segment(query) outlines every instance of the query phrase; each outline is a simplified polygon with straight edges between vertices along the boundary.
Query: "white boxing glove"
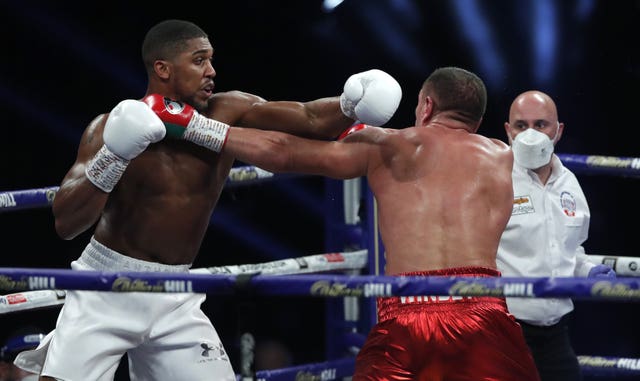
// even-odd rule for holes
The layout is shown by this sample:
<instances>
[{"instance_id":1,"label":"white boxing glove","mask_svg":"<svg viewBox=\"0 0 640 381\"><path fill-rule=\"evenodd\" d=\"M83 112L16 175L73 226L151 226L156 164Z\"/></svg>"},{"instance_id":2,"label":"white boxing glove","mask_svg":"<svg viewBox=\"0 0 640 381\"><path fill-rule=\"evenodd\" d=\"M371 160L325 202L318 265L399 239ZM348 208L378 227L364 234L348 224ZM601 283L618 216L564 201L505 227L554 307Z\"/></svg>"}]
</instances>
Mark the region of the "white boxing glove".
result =
<instances>
[{"instance_id":1,"label":"white boxing glove","mask_svg":"<svg viewBox=\"0 0 640 381\"><path fill-rule=\"evenodd\" d=\"M165 137L166 131L164 124L156 114L151 110L147 104L136 100L129 99L120 102L110 113L104 127L103 136L104 144L85 168L85 173L88 179L99 188L106 192L111 192L121 177L130 161L141 153L152 143L158 142Z\"/></svg>"},{"instance_id":2,"label":"white boxing glove","mask_svg":"<svg viewBox=\"0 0 640 381\"><path fill-rule=\"evenodd\" d=\"M136 100L129 99L120 102L110 113L105 125L103 136L104 143L110 151L124 159L129 160L133 159L145 150L150 143L154 143L163 139L166 133L166 129L163 122L151 109L146 103Z\"/></svg>"},{"instance_id":3,"label":"white boxing glove","mask_svg":"<svg viewBox=\"0 0 640 381\"><path fill-rule=\"evenodd\" d=\"M340 103L342 111L345 115L353 119L369 125L377 126L381 126L391 119L398 107L402 96L402 91L400 85L395 79L385 72L377 69L367 71L355 74L349 77L344 86L344 91L340 97Z\"/></svg>"}]
</instances>

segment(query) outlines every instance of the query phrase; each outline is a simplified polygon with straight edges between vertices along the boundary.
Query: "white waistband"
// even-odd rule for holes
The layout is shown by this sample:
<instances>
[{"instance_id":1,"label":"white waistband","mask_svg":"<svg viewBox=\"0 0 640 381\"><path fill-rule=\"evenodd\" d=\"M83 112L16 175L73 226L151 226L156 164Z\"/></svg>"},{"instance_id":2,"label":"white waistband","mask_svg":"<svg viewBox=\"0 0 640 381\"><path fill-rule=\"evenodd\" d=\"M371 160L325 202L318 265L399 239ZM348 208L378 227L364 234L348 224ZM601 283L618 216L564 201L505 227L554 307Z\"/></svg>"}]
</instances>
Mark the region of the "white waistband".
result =
<instances>
[{"instance_id":1,"label":"white waistband","mask_svg":"<svg viewBox=\"0 0 640 381\"><path fill-rule=\"evenodd\" d=\"M86 247L77 261L82 264L98 271L121 271L144 272L187 272L192 264L178 265L169 265L158 263L145 261L129 257L110 249L91 237L90 243Z\"/></svg>"}]
</instances>

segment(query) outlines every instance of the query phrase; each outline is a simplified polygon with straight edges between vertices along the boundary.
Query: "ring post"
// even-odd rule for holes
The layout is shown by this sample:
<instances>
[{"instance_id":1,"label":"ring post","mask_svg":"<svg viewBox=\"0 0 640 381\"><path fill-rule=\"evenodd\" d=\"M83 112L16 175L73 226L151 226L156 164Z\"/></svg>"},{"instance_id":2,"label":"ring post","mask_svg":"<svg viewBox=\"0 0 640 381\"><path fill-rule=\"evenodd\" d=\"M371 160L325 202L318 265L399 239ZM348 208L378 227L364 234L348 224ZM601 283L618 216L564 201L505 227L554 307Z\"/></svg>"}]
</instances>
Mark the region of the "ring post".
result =
<instances>
[{"instance_id":1,"label":"ring post","mask_svg":"<svg viewBox=\"0 0 640 381\"><path fill-rule=\"evenodd\" d=\"M345 224L345 207L344 187L343 180L325 179L325 252L343 252L346 244L344 237L346 227ZM345 309L344 298L330 298L325 301L325 355L327 359L341 358L345 355L341 339L343 332L346 328Z\"/></svg>"},{"instance_id":2,"label":"ring post","mask_svg":"<svg viewBox=\"0 0 640 381\"><path fill-rule=\"evenodd\" d=\"M363 236L363 240L366 250L367 248L368 261L367 265L368 275L373 275L380 276L384 275L385 262L384 253L384 248L378 230L378 214L377 203L373 194L369 186L363 186L363 198L365 203L364 222L363 222L365 234ZM377 321L377 307L375 298L366 298L361 301L364 305L363 312L363 318L361 321L360 331L367 335Z\"/></svg>"}]
</instances>

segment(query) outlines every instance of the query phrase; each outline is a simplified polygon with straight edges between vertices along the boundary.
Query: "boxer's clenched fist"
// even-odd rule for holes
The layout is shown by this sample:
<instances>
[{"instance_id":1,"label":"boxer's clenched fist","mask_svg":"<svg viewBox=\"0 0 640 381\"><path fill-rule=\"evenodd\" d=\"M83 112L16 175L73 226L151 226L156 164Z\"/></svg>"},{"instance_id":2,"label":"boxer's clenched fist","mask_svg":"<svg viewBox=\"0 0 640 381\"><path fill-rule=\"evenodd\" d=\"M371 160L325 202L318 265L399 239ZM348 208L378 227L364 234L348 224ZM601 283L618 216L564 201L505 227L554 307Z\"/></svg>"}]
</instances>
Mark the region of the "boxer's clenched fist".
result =
<instances>
[{"instance_id":1,"label":"boxer's clenched fist","mask_svg":"<svg viewBox=\"0 0 640 381\"><path fill-rule=\"evenodd\" d=\"M119 180L130 161L136 157L146 149L149 144L157 142L164 138L166 131L164 125L160 119L145 103L135 100L128 99L120 102L110 113L106 122L103 133L104 144L98 152L85 168L85 174L92 183L105 192L111 192L114 187Z\"/></svg>"},{"instance_id":2,"label":"boxer's clenched fist","mask_svg":"<svg viewBox=\"0 0 640 381\"><path fill-rule=\"evenodd\" d=\"M380 126L388 122L394 114L398 107L402 96L402 91L400 86L396 80L388 74L383 71L376 69L355 74L348 78L344 86L344 91L341 95L340 100L341 108L344 114L353 119L369 125Z\"/></svg>"}]
</instances>

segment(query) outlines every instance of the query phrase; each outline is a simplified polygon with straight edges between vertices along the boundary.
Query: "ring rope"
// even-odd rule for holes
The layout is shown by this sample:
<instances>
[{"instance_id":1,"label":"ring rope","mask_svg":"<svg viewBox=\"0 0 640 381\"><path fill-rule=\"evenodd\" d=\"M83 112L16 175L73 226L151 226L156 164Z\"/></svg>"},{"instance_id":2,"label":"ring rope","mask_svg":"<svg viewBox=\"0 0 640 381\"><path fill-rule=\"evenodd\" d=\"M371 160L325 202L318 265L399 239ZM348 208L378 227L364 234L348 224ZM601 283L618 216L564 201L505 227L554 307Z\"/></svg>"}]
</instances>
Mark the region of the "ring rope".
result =
<instances>
[{"instance_id":1,"label":"ring rope","mask_svg":"<svg viewBox=\"0 0 640 381\"><path fill-rule=\"evenodd\" d=\"M298 274L361 269L366 267L367 257L366 250L318 254L295 258L291 258L261 263L191 269L189 273L198 274L236 274L264 274L275 275ZM65 290L51 289L20 292L0 296L0 315L25 310L56 306L64 303L66 294Z\"/></svg>"},{"instance_id":2,"label":"ring rope","mask_svg":"<svg viewBox=\"0 0 640 381\"><path fill-rule=\"evenodd\" d=\"M47 207L52 205L53 199L59 188L58 185L34 189L18 190L0 192L0 213L5 211ZM254 166L239 166L231 169L226 181L225 187L233 187L243 185L249 185L277 179L304 176L300 174L276 174Z\"/></svg>"},{"instance_id":3,"label":"ring rope","mask_svg":"<svg viewBox=\"0 0 640 381\"><path fill-rule=\"evenodd\" d=\"M277 275L315 273L334 271L360 270L367 267L367 250L362 250L350 252L318 254L294 258L290 258L262 263L224 266L192 269L189 273L200 274L222 274L231 275L246 274ZM66 293L62 290L34 290L0 296L0 314L10 313L23 310L41 308L63 304ZM609 264L619 275L640 276L637 265L640 261L640 257L622 257L595 255L588 255L591 262Z\"/></svg>"},{"instance_id":4,"label":"ring rope","mask_svg":"<svg viewBox=\"0 0 640 381\"><path fill-rule=\"evenodd\" d=\"M213 274L230 275L247 274L278 275L316 273L337 271L360 270L367 267L367 250L362 250L349 252L318 254L294 258L290 258L262 263L224 266L192 269L189 273L198 274ZM56 289L47 289L22 292L0 296L0 314L59 305L64 303L65 291ZM619 275L640 276L637 266L640 261L640 257L621 257L597 255L589 255L589 259L595 263L603 263L611 265Z\"/></svg>"},{"instance_id":5,"label":"ring rope","mask_svg":"<svg viewBox=\"0 0 640 381\"><path fill-rule=\"evenodd\" d=\"M300 366L263 371L256 371L256 381L280 381L303 380L326 380L339 379L352 376L355 365L355 358L346 358L337 360L318 363L313 363ZM578 360L584 376L636 376L640 375L640 358L627 358L578 355Z\"/></svg>"},{"instance_id":6,"label":"ring rope","mask_svg":"<svg viewBox=\"0 0 640 381\"><path fill-rule=\"evenodd\" d=\"M558 153L557 155L565 166L576 173L616 175L626 177L640 177L640 158L630 157L590 155L566 154Z\"/></svg>"},{"instance_id":7,"label":"ring rope","mask_svg":"<svg viewBox=\"0 0 640 381\"><path fill-rule=\"evenodd\" d=\"M347 296L362 297L407 296L420 298L424 295L518 297L568 297L603 300L635 301L640 299L640 278L633 277L616 279L559 277L499 277L411 276L333 275L314 274L306 275L252 275L248 277L244 274L234 275L185 274L146 272L77 271L66 269L0 268L0 291L18 292L27 290L64 289L121 292L177 293L184 292L219 294L233 294L241 288L250 288L253 293L260 295L291 295L325 297L343 297Z\"/></svg>"},{"instance_id":8,"label":"ring rope","mask_svg":"<svg viewBox=\"0 0 640 381\"><path fill-rule=\"evenodd\" d=\"M601 356L593 356L579 355L578 358L579 364L585 375L604 376L633 375L640 376L640 358L625 358Z\"/></svg>"},{"instance_id":9,"label":"ring rope","mask_svg":"<svg viewBox=\"0 0 640 381\"><path fill-rule=\"evenodd\" d=\"M256 381L280 381L303 380L336 380L352 376L355 368L355 358L344 358L341 359L317 363L312 363L299 366L270 370L256 371Z\"/></svg>"},{"instance_id":10,"label":"ring rope","mask_svg":"<svg viewBox=\"0 0 640 381\"><path fill-rule=\"evenodd\" d=\"M558 153L557 155L565 166L577 173L602 174L619 175L629 177L640 177L640 158L611 156L568 154ZM0 192L0 213L4 211L44 207L50 206L57 191L57 185L38 189L19 190ZM276 174L254 166L239 166L231 169L227 180L226 186L246 185L263 182L277 178L305 176L301 174Z\"/></svg>"}]
</instances>

